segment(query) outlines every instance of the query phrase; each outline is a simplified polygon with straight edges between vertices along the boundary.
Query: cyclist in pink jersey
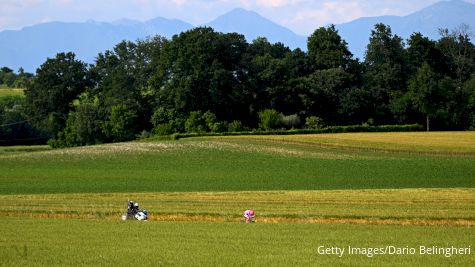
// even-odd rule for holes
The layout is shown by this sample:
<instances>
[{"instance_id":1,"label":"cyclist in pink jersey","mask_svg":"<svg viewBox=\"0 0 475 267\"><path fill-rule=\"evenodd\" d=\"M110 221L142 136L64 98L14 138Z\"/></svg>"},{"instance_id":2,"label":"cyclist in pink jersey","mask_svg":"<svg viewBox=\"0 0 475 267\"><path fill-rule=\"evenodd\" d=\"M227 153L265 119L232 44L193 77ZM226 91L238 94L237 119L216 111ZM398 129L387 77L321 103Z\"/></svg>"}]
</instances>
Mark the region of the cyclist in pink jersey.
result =
<instances>
[{"instance_id":1,"label":"cyclist in pink jersey","mask_svg":"<svg viewBox=\"0 0 475 267\"><path fill-rule=\"evenodd\" d=\"M255 212L252 210L247 210L245 211L244 211L243 215L245 218L245 222L248 223L255 222L253 221L255 217Z\"/></svg>"}]
</instances>

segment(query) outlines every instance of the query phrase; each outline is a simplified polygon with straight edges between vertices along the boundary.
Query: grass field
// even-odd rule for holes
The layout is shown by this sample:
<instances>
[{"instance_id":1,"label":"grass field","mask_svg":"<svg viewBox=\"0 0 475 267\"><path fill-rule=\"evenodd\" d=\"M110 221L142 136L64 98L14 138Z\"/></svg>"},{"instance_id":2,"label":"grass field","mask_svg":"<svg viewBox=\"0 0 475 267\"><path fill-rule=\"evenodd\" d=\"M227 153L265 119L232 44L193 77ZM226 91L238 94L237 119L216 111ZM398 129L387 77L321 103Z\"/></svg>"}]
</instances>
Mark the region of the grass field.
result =
<instances>
[{"instance_id":1,"label":"grass field","mask_svg":"<svg viewBox=\"0 0 475 267\"><path fill-rule=\"evenodd\" d=\"M395 265L440 266L448 265L469 266L475 264L475 132L454 132L450 133L378 133L190 138L176 141L135 142L56 150L40 147L14 147L0 151L0 265L41 266L89 266L93 265L110 266L137 264L151 266L243 266L312 266L319 265L362 266L391 266ZM320 246L373 248L389 246L418 249L414 255L347 255L340 258L334 255L319 255L316 249ZM151 219L144 223L119 221L129 198L137 201L151 212ZM457 247L471 247L471 255L420 255L418 246ZM240 223L242 210L253 207L257 213L257 224Z\"/></svg>"},{"instance_id":2,"label":"grass field","mask_svg":"<svg viewBox=\"0 0 475 267\"><path fill-rule=\"evenodd\" d=\"M267 139L263 137L249 137L199 138L174 141L148 142L137 142L122 144L112 144L88 147L28 153L16 153L0 152L0 194L89 193L148 192L241 191L286 190L373 189L416 188L475 188L475 149L462 145L447 146L445 138L435 151L412 153L395 146L388 150L368 150L368 147L375 147L379 142L369 144L363 149L345 145L346 139L337 146L333 145L328 146L325 142L318 143L320 135L312 135L314 138L309 145L305 136L300 137L305 141L299 142L294 141L301 136L278 137ZM475 131L457 134L475 140ZM286 137L293 142L279 141ZM373 134L377 137L385 134Z\"/></svg>"},{"instance_id":3,"label":"grass field","mask_svg":"<svg viewBox=\"0 0 475 267\"><path fill-rule=\"evenodd\" d=\"M474 255L453 255L449 258L442 255L377 255L370 257L363 255L345 255L340 258L336 255L318 255L318 246L359 247L381 247L388 246L418 248L422 246L430 247L435 246L442 247L451 246L464 247L468 244L473 244L474 236L472 228L439 226L412 226L308 224L289 223L269 224L253 224L210 222L128 222L99 220L4 218L0 221L0 258L10 266L127 266L134 265L157 266L324 266L332 265L345 266L440 266L448 265L463 266L473 266L475 259Z\"/></svg>"},{"instance_id":4,"label":"grass field","mask_svg":"<svg viewBox=\"0 0 475 267\"><path fill-rule=\"evenodd\" d=\"M155 212L151 216L150 221L205 221L238 222L242 220L240 212L247 207L252 207L259 213L258 222L317 222L375 224L456 225L475 226L475 189L387 189L383 190L340 190L318 191L265 191L243 192L193 192L171 193L126 193L104 194L6 195L0 196L0 216L21 216L37 218L80 218L117 220L126 208L126 198L140 199L140 204Z\"/></svg>"}]
</instances>

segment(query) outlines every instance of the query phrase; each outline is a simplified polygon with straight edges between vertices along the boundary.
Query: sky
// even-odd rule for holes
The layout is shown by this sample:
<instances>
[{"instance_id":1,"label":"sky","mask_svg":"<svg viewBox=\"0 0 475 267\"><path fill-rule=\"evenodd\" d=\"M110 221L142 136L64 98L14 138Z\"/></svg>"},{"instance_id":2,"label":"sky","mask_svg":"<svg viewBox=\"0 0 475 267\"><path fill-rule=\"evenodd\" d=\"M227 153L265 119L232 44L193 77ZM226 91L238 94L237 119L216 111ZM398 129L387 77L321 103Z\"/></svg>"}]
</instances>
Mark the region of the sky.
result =
<instances>
[{"instance_id":1,"label":"sky","mask_svg":"<svg viewBox=\"0 0 475 267\"><path fill-rule=\"evenodd\" d=\"M299 34L308 35L318 27L347 22L362 17L388 15L407 15L442 0L312 0L172 0L0 0L0 31L7 30L16 30L39 23L55 21L72 22L82 22L90 20L109 22L125 18L143 21L157 17L174 18L183 20L196 26L209 22L217 17L237 7L255 11L263 16L288 28ZM475 0L464 0L468 2L475 3Z\"/></svg>"}]
</instances>

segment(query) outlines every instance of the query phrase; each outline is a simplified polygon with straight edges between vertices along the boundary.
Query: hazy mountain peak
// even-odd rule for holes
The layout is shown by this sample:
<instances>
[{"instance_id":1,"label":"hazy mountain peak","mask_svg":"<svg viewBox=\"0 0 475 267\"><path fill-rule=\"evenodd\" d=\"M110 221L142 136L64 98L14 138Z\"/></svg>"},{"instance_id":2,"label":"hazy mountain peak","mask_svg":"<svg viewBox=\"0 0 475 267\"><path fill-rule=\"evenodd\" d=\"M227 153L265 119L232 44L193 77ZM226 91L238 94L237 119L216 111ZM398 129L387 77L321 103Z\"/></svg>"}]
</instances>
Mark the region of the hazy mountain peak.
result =
<instances>
[{"instance_id":1,"label":"hazy mountain peak","mask_svg":"<svg viewBox=\"0 0 475 267\"><path fill-rule=\"evenodd\" d=\"M258 13L253 11L242 8L236 8L227 13L229 15L246 15L252 15L261 16Z\"/></svg>"},{"instance_id":2,"label":"hazy mountain peak","mask_svg":"<svg viewBox=\"0 0 475 267\"><path fill-rule=\"evenodd\" d=\"M451 30L463 24L467 24L473 31L475 28L475 5L461 0L451 0L449 1L442 1L406 16L387 16L362 18L336 26L342 38L346 40L352 53L357 57L362 59L368 43L371 31L376 23L382 23L391 26L392 32L406 39L414 32L419 32L433 40L439 39L439 28L446 28Z\"/></svg>"},{"instance_id":3,"label":"hazy mountain peak","mask_svg":"<svg viewBox=\"0 0 475 267\"><path fill-rule=\"evenodd\" d=\"M16 70L21 67L28 71L32 72L45 61L47 57L54 57L56 53L74 51L79 59L92 63L97 54L113 47L122 40L129 40L133 41L158 34L169 38L175 34L191 29L192 25L180 20L157 17L143 22L137 20L123 19L108 23L104 22L89 21L82 23L50 22L27 27L17 31L6 31L0 32L0 66L7 66ZM341 36L348 44L350 49L355 56L362 59L372 30L376 23L384 23L391 26L392 32L404 38L408 38L413 32L419 32L432 39L439 39L438 28L454 29L464 23L475 31L475 5L461 0L452 0L439 2L412 14L403 17L397 16L389 16L361 18L354 21L336 26ZM206 24L221 32L237 32L243 34L249 42L258 37L265 37L271 42L281 42L292 48L306 49L306 37L298 35L286 28L262 16L256 12L240 8L236 8Z\"/></svg>"},{"instance_id":4,"label":"hazy mountain peak","mask_svg":"<svg viewBox=\"0 0 475 267\"><path fill-rule=\"evenodd\" d=\"M220 16L206 25L211 27L218 31L226 33L232 32L236 32L244 34L249 42L259 37L266 37L271 43L280 42L293 48L299 47L305 50L306 46L306 37L300 36L288 29L260 15L256 12L240 8L236 8L225 14Z\"/></svg>"},{"instance_id":5,"label":"hazy mountain peak","mask_svg":"<svg viewBox=\"0 0 475 267\"><path fill-rule=\"evenodd\" d=\"M125 18L121 18L121 19L111 22L112 23L110 24L123 26L136 25L143 23L137 20L129 19Z\"/></svg>"}]
</instances>

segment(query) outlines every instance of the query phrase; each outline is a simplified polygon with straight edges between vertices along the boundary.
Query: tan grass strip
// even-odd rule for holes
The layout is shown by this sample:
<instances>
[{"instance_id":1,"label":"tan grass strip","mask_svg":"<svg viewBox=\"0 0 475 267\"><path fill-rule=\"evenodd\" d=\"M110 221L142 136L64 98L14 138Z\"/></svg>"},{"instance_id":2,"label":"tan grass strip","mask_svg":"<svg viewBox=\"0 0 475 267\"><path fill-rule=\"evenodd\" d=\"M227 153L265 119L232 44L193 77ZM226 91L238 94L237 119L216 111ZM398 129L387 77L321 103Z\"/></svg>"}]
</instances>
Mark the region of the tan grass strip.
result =
<instances>
[{"instance_id":1,"label":"tan grass strip","mask_svg":"<svg viewBox=\"0 0 475 267\"><path fill-rule=\"evenodd\" d=\"M315 217L300 218L290 217L259 217L255 222L262 223L301 223L324 224L347 224L370 225L406 225L429 226L454 226L475 227L475 220L463 219L405 219L391 218L387 219L375 218L347 218L327 217L323 218ZM34 218L47 219L45 218L62 219L73 219L118 221L121 220L121 214L113 215L88 214L72 213L25 213L19 214L14 212L0 211L0 217ZM150 216L149 221L154 221L171 222L175 221L184 222L241 222L243 218L234 216L218 216L206 215L184 214L160 214Z\"/></svg>"}]
</instances>

